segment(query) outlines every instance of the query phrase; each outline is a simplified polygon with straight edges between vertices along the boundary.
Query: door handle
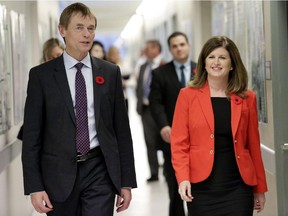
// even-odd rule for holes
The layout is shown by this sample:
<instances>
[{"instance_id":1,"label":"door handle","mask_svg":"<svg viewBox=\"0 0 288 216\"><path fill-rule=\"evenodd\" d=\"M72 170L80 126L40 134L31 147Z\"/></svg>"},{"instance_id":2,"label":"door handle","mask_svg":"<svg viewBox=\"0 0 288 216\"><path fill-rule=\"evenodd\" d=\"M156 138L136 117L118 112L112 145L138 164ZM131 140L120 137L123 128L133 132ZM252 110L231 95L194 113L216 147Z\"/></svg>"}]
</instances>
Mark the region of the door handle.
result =
<instances>
[{"instance_id":1,"label":"door handle","mask_svg":"<svg viewBox=\"0 0 288 216\"><path fill-rule=\"evenodd\" d=\"M283 150L287 151L288 149L288 143L285 143L281 145L282 150Z\"/></svg>"}]
</instances>

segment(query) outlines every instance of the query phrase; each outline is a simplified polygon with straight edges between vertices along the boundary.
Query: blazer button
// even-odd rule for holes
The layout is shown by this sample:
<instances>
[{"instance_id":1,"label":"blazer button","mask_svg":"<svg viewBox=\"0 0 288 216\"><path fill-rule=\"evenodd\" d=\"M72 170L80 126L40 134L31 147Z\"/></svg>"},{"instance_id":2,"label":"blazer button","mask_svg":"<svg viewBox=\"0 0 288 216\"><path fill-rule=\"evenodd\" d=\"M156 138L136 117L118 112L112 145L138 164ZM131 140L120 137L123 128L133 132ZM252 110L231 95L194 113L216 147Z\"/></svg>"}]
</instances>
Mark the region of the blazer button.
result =
<instances>
[{"instance_id":1,"label":"blazer button","mask_svg":"<svg viewBox=\"0 0 288 216\"><path fill-rule=\"evenodd\" d=\"M211 138L213 139L214 138L214 134L211 134L210 137Z\"/></svg>"},{"instance_id":2,"label":"blazer button","mask_svg":"<svg viewBox=\"0 0 288 216\"><path fill-rule=\"evenodd\" d=\"M238 154L237 159L240 159L240 156Z\"/></svg>"},{"instance_id":3,"label":"blazer button","mask_svg":"<svg viewBox=\"0 0 288 216\"><path fill-rule=\"evenodd\" d=\"M212 150L210 150L210 154L213 154L215 152Z\"/></svg>"},{"instance_id":4,"label":"blazer button","mask_svg":"<svg viewBox=\"0 0 288 216\"><path fill-rule=\"evenodd\" d=\"M234 143L237 143L237 140L234 140Z\"/></svg>"}]
</instances>

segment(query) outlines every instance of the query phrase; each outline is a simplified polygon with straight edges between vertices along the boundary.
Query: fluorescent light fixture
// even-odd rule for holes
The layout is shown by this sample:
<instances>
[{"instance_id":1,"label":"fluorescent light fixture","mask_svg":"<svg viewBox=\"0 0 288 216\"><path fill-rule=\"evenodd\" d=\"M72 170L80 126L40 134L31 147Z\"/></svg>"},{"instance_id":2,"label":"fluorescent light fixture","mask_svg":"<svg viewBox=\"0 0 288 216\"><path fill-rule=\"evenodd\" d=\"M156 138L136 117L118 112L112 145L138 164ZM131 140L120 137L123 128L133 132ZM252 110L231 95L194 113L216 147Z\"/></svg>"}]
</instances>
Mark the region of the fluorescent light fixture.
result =
<instances>
[{"instance_id":1,"label":"fluorescent light fixture","mask_svg":"<svg viewBox=\"0 0 288 216\"><path fill-rule=\"evenodd\" d=\"M167 3L165 0L143 0L136 10L136 14L141 15L145 17L147 16L147 17L155 15L159 13L159 10L163 9L164 6L164 9Z\"/></svg>"},{"instance_id":2,"label":"fluorescent light fixture","mask_svg":"<svg viewBox=\"0 0 288 216\"><path fill-rule=\"evenodd\" d=\"M121 34L121 38L126 39L128 39L130 37L137 31L141 28L143 20L142 21L142 16L135 14L130 18L130 19L126 26L125 27Z\"/></svg>"}]
</instances>

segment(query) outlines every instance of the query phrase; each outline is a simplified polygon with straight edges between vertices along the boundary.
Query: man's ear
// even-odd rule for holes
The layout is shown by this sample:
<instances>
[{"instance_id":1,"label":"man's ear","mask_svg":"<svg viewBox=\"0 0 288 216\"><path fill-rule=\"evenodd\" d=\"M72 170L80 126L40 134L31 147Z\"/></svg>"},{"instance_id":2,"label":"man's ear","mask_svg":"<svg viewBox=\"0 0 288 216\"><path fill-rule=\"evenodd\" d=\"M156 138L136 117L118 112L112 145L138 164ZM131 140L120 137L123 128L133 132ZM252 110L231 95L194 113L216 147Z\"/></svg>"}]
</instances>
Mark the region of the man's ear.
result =
<instances>
[{"instance_id":1,"label":"man's ear","mask_svg":"<svg viewBox=\"0 0 288 216\"><path fill-rule=\"evenodd\" d=\"M65 29L62 25L58 25L58 29L61 36L64 37L65 37Z\"/></svg>"}]
</instances>

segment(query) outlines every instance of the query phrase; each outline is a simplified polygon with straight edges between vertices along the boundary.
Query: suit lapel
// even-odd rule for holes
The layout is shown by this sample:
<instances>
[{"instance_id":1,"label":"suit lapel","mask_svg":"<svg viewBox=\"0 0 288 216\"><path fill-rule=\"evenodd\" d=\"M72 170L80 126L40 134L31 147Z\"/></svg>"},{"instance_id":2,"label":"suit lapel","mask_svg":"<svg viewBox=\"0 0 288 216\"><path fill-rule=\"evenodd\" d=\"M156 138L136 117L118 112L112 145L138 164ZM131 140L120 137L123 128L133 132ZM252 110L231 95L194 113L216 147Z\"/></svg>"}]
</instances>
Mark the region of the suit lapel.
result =
<instances>
[{"instance_id":1,"label":"suit lapel","mask_svg":"<svg viewBox=\"0 0 288 216\"><path fill-rule=\"evenodd\" d=\"M197 94L198 98L201 108L202 111L209 126L212 133L214 133L214 118L212 106L210 94L210 92L209 87L207 82L204 87L199 89L200 94Z\"/></svg>"},{"instance_id":2,"label":"suit lapel","mask_svg":"<svg viewBox=\"0 0 288 216\"><path fill-rule=\"evenodd\" d=\"M94 108L95 116L96 128L98 124L99 125L100 114L100 110L101 98L102 90L101 86L104 85L105 81L105 73L99 64L97 64L97 60L95 58L91 58L92 66L92 73L94 96ZM102 78L103 78L104 83L102 84L98 83L100 82L95 80L97 79L98 80Z\"/></svg>"},{"instance_id":3,"label":"suit lapel","mask_svg":"<svg viewBox=\"0 0 288 216\"><path fill-rule=\"evenodd\" d=\"M167 80L173 82L172 86L177 86L177 90L178 89L180 90L182 87L177 74L175 66L172 60L169 64L169 66L168 70L171 75L169 76L167 76Z\"/></svg>"},{"instance_id":4,"label":"suit lapel","mask_svg":"<svg viewBox=\"0 0 288 216\"><path fill-rule=\"evenodd\" d=\"M74 124L76 125L76 120L74 111L72 98L71 95L67 77L66 72L65 65L64 67L63 55L60 59L59 57L57 62L56 60L56 64L54 74L55 79L59 87L61 94L62 92L63 100L64 100L69 113Z\"/></svg>"},{"instance_id":5,"label":"suit lapel","mask_svg":"<svg viewBox=\"0 0 288 216\"><path fill-rule=\"evenodd\" d=\"M243 99L238 96L234 94L232 94L231 97L231 124L233 137L235 137L237 131L241 116L242 107L243 103Z\"/></svg>"}]
</instances>

